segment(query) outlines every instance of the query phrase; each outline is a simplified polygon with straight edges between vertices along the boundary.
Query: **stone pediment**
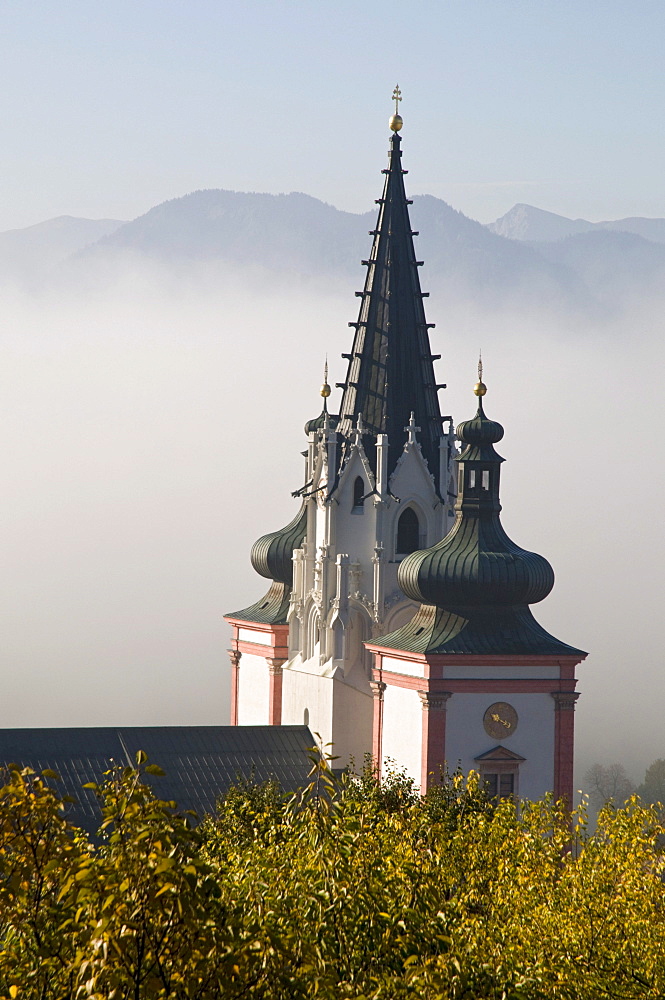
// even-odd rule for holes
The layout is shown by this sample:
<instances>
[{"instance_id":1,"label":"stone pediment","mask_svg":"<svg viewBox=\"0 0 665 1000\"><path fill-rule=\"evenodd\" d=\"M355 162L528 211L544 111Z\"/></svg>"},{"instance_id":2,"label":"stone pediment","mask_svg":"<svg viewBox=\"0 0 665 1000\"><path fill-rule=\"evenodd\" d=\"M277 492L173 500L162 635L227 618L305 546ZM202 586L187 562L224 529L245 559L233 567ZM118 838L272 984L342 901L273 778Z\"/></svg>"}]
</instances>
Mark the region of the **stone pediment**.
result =
<instances>
[{"instance_id":1,"label":"stone pediment","mask_svg":"<svg viewBox=\"0 0 665 1000\"><path fill-rule=\"evenodd\" d=\"M522 762L527 759L501 745L499 745L474 758L475 761L484 763L489 762L512 762L517 763Z\"/></svg>"}]
</instances>

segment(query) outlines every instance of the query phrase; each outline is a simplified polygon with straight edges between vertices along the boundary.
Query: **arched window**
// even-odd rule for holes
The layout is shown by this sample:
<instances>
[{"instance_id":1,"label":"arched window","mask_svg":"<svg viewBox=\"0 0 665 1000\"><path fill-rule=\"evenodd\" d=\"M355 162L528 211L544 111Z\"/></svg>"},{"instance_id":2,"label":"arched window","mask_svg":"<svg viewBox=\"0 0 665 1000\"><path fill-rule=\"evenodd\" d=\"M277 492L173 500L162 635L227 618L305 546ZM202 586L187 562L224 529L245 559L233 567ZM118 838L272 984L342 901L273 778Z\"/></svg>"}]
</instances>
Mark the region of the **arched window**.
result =
<instances>
[{"instance_id":1,"label":"arched window","mask_svg":"<svg viewBox=\"0 0 665 1000\"><path fill-rule=\"evenodd\" d=\"M412 507L407 507L400 516L398 521L397 528L396 553L399 555L408 554L417 550L420 546L420 526L417 514Z\"/></svg>"},{"instance_id":2,"label":"arched window","mask_svg":"<svg viewBox=\"0 0 665 1000\"><path fill-rule=\"evenodd\" d=\"M320 620L316 607L312 606L307 617L307 626L305 638L305 656L308 660L315 655L317 645L320 641Z\"/></svg>"},{"instance_id":3,"label":"arched window","mask_svg":"<svg viewBox=\"0 0 665 1000\"><path fill-rule=\"evenodd\" d=\"M358 476L354 481L353 496L353 512L362 512L364 506L365 484L362 477Z\"/></svg>"}]
</instances>

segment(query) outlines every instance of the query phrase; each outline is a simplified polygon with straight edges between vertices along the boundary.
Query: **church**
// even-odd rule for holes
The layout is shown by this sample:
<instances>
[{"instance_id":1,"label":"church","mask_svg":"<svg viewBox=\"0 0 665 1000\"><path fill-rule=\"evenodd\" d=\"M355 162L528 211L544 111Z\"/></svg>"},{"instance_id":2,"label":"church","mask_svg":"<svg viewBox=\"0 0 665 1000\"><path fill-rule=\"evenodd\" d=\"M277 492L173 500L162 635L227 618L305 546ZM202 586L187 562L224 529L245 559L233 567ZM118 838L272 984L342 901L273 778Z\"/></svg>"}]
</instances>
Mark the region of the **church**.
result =
<instances>
[{"instance_id":1,"label":"church","mask_svg":"<svg viewBox=\"0 0 665 1000\"><path fill-rule=\"evenodd\" d=\"M270 582L267 592L251 606L224 616L232 628L232 725L307 725L344 765L372 757L379 772L389 766L405 771L424 792L447 769L478 770L491 795L538 798L548 792L572 802L576 667L587 654L551 636L538 624L529 607L547 597L555 582L552 568L544 557L522 549L507 536L500 522L500 456L494 447L504 435L503 426L485 415L482 364L475 387L476 414L454 429L452 418L441 413L434 361L419 274L402 165L398 87L387 166L371 248L353 332L339 406L331 410L327 370L321 390L323 410L306 424L305 470L298 514L286 527L259 537L250 554L255 571Z\"/></svg>"}]
</instances>

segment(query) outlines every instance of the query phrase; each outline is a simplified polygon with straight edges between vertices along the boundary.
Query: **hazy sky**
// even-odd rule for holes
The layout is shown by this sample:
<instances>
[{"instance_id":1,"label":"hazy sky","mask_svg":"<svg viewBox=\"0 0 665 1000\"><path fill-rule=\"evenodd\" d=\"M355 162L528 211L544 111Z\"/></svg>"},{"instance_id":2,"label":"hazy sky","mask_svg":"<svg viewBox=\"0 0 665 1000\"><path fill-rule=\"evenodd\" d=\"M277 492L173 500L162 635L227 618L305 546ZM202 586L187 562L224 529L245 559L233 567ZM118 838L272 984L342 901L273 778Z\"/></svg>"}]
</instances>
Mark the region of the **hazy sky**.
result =
<instances>
[{"instance_id":1,"label":"hazy sky","mask_svg":"<svg viewBox=\"0 0 665 1000\"><path fill-rule=\"evenodd\" d=\"M412 193L433 193L480 221L491 221L521 200L563 214L596 220L637 214L665 216L665 143L663 121L665 6L661 0L424 0L409 5L395 0L338 0L333 4L301 0L48 0L1 0L0 11L1 164L0 229L21 227L61 214L130 219L163 200L205 187L276 192L300 190L352 211L367 210L376 194L376 177L394 82L401 84Z\"/></svg>"}]
</instances>

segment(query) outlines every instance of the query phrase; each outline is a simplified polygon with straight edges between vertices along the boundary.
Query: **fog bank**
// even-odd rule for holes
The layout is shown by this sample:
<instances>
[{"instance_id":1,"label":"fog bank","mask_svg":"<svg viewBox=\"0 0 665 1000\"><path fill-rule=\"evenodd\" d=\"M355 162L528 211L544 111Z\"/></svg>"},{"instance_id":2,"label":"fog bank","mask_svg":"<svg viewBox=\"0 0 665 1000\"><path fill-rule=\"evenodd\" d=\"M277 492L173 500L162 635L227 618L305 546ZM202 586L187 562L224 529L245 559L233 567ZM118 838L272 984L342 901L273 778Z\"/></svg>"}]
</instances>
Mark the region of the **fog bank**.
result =
<instances>
[{"instance_id":1,"label":"fog bank","mask_svg":"<svg viewBox=\"0 0 665 1000\"><path fill-rule=\"evenodd\" d=\"M228 722L228 635L221 615L258 599L266 586L248 564L253 539L291 520L297 506L290 493L302 484L303 423L321 410L318 390L326 351L331 361L331 383L342 381L356 303L348 284L307 282L287 289L261 275L202 268L182 272L141 264L103 277L76 273L39 290L5 286L0 314L3 511L0 651L4 681L0 726L216 724ZM504 425L503 522L513 540L550 558L558 579L553 593L534 613L553 634L591 653L579 670L578 763L581 774L592 761L621 761L637 779L654 756L665 756L660 709L665 687L659 610L662 591L663 533L656 508L663 484L662 405L653 378L663 364L662 300L635 303L618 318L591 326L516 303L488 316L464 301L437 305L434 295L427 304L440 380L450 387L441 394L442 410L459 421L472 415L477 350L482 347L487 385L486 412Z\"/></svg>"}]
</instances>

